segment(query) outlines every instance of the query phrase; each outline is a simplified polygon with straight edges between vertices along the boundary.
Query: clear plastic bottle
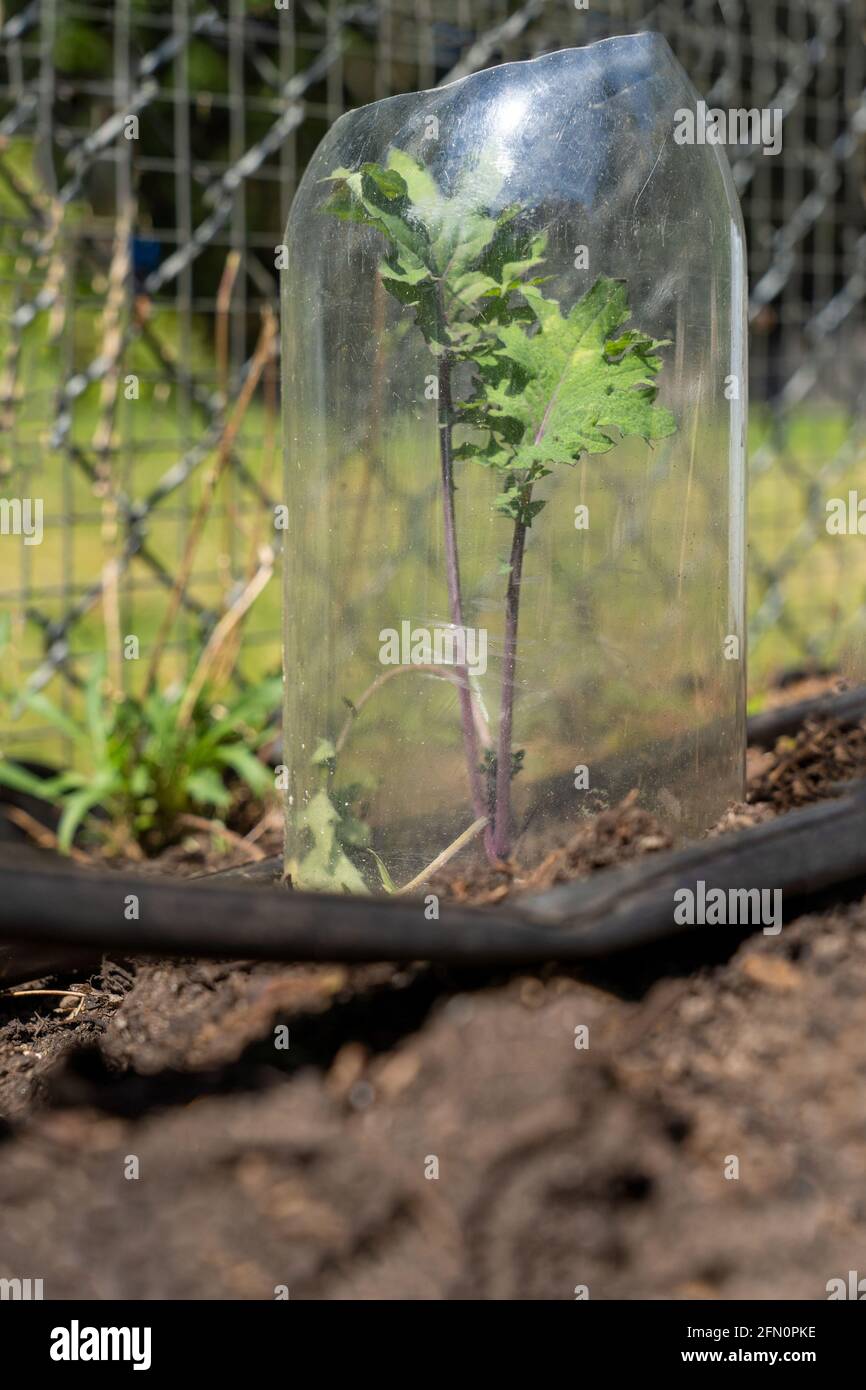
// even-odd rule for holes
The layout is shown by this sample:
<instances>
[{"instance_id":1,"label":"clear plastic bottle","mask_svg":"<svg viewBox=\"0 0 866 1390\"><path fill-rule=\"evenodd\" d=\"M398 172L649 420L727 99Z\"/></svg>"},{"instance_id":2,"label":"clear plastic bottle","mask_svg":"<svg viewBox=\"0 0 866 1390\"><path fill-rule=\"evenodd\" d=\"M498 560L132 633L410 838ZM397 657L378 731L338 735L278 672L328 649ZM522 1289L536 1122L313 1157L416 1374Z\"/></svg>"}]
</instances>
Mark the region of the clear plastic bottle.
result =
<instances>
[{"instance_id":1,"label":"clear plastic bottle","mask_svg":"<svg viewBox=\"0 0 866 1390\"><path fill-rule=\"evenodd\" d=\"M683 834L699 833L742 793L744 768L745 252L737 199L723 149L674 137L698 96L661 35L646 32L483 71L442 88L387 99L342 116L325 137L305 173L289 216L282 286L285 457L285 762L288 770L287 865L299 885L360 891L410 881L465 833L469 856L536 860L588 814L638 787L641 803Z\"/></svg>"}]
</instances>

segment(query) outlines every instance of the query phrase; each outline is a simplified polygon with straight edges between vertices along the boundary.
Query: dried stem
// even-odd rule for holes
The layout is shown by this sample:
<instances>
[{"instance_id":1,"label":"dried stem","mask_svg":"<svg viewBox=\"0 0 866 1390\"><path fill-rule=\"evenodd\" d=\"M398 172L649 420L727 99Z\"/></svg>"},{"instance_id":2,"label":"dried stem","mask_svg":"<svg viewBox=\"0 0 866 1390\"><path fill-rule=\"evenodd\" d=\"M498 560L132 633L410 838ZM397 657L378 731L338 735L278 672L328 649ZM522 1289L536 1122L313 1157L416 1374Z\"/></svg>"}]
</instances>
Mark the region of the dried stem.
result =
<instances>
[{"instance_id":1,"label":"dried stem","mask_svg":"<svg viewBox=\"0 0 866 1390\"><path fill-rule=\"evenodd\" d=\"M357 717L361 710L376 693L388 682L400 674L421 673L448 680L460 688L461 681L455 668L433 663L413 663L391 667L376 677L357 700L353 702L350 712L342 727L335 744L335 757L341 752ZM487 748L491 745L490 735L476 702L473 702L473 712L476 722L477 739Z\"/></svg>"},{"instance_id":2,"label":"dried stem","mask_svg":"<svg viewBox=\"0 0 866 1390\"><path fill-rule=\"evenodd\" d=\"M395 896L405 895L424 884L434 873L448 862L483 830L487 827L488 821L487 816L479 818L449 845L414 878L400 888L396 890Z\"/></svg>"},{"instance_id":3,"label":"dried stem","mask_svg":"<svg viewBox=\"0 0 866 1390\"><path fill-rule=\"evenodd\" d=\"M240 251L233 250L228 253L216 296L215 344L217 373L225 418L230 392L229 344L230 313L231 299L241 262ZM237 521L231 486L232 475L230 471L224 474L224 543L220 566L222 573L224 596L231 590L230 558L234 531Z\"/></svg>"},{"instance_id":4,"label":"dried stem","mask_svg":"<svg viewBox=\"0 0 866 1390\"><path fill-rule=\"evenodd\" d=\"M81 1011L88 996L72 988L67 990L47 988L40 988L36 989L9 989L1 993L13 997L23 997L49 995L77 999L76 1007L69 1013L69 1020L75 1019Z\"/></svg>"},{"instance_id":5,"label":"dried stem","mask_svg":"<svg viewBox=\"0 0 866 1390\"><path fill-rule=\"evenodd\" d=\"M105 559L102 605L108 657L109 683L118 696L123 687L119 582L120 568L116 558L118 539L118 509L112 463L112 451L122 355L125 341L124 316L129 275L131 230L133 218L133 205L127 202L118 214L108 287L102 322L101 357L109 364L101 383L99 414L93 437L93 445L97 458L97 491L102 500L101 534Z\"/></svg>"},{"instance_id":6,"label":"dried stem","mask_svg":"<svg viewBox=\"0 0 866 1390\"><path fill-rule=\"evenodd\" d=\"M253 397L264 369L274 350L276 327L273 313L267 308L263 313L262 329L247 375L231 416L227 421L217 445L217 457L205 481L202 496L191 522L183 555L152 653L145 686L149 692L155 685L164 648L191 574L195 555L211 507L218 482L229 461L240 426Z\"/></svg>"},{"instance_id":7,"label":"dried stem","mask_svg":"<svg viewBox=\"0 0 866 1390\"><path fill-rule=\"evenodd\" d=\"M21 808L6 804L3 809L5 817L25 832L41 849L59 852L59 844L57 834ZM90 865L93 860L85 853L73 846L66 853L77 862Z\"/></svg>"},{"instance_id":8,"label":"dried stem","mask_svg":"<svg viewBox=\"0 0 866 1390\"><path fill-rule=\"evenodd\" d=\"M277 452L278 422L278 376L276 358L273 352L266 361L263 378L264 428L262 451L263 458L260 481L263 490L267 495L271 484ZM265 525L267 514L263 508L257 508L254 512L250 529L250 546L246 572L251 576L257 567L259 550L263 541L262 529Z\"/></svg>"},{"instance_id":9,"label":"dried stem","mask_svg":"<svg viewBox=\"0 0 866 1390\"><path fill-rule=\"evenodd\" d=\"M260 862L267 857L264 851L250 840L225 826L222 822L215 821L190 813L182 813L178 818L179 823L188 828L206 833L215 838L223 838L228 843L246 851L250 857L249 862Z\"/></svg>"},{"instance_id":10,"label":"dried stem","mask_svg":"<svg viewBox=\"0 0 866 1390\"><path fill-rule=\"evenodd\" d=\"M188 723L197 699L208 680L225 643L245 616L255 600L266 586L273 573L274 561L273 551L265 546L262 551L260 568L246 586L233 605L223 615L213 630L185 691L178 713L178 727L182 728Z\"/></svg>"}]
</instances>

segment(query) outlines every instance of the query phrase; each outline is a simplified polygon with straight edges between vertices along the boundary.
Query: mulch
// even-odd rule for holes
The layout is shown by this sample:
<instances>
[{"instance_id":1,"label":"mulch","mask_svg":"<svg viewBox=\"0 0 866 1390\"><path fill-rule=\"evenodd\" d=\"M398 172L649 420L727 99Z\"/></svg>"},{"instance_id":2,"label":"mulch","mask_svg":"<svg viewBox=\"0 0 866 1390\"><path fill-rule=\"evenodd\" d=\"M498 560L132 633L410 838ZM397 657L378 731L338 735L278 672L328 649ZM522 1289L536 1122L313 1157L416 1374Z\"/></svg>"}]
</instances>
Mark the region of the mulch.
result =
<instances>
[{"instance_id":1,"label":"mulch","mask_svg":"<svg viewBox=\"0 0 866 1390\"><path fill-rule=\"evenodd\" d=\"M675 840L652 815L637 805L637 792L631 793L614 807L587 818L563 845L554 849L538 863L513 863L501 870L443 871L432 880L431 887L454 900L473 905L495 905L514 893L537 893L569 880L584 878L600 869L673 847ZM747 800L730 806L717 824L707 831L709 837L764 822L790 810L837 795L852 781L866 777L866 720L847 728L835 720L807 722L795 736L780 738L773 750L750 749L747 767Z\"/></svg>"}]
</instances>

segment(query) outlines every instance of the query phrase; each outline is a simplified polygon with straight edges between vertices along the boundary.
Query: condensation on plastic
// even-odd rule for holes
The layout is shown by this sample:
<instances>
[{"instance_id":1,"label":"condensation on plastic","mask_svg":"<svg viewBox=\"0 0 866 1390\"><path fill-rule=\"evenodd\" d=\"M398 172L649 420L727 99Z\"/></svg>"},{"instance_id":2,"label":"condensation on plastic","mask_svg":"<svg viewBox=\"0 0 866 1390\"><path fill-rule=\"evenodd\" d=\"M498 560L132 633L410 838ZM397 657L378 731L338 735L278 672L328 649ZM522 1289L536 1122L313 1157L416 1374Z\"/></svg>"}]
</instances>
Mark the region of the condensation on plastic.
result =
<instances>
[{"instance_id":1,"label":"condensation on plastic","mask_svg":"<svg viewBox=\"0 0 866 1390\"><path fill-rule=\"evenodd\" d=\"M626 279L634 326L673 343L664 351L658 398L676 417L676 433L651 445L631 438L546 478L537 493L548 503L529 532L524 564L514 697L514 747L525 751L512 789L517 855L530 862L578 826L583 816L639 788L640 802L681 835L699 835L743 792L745 731L744 560L746 369L744 236L738 204L724 150L708 143L677 143L682 110L695 110L698 96L661 35L644 33L486 70L439 89L389 98L342 116L328 133L307 168L289 216L281 287L285 453L285 762L288 768L287 861L296 869L317 839L326 847L335 827L310 825L309 807L324 781L340 814L350 802L356 815L336 828L367 885L380 886L374 850L398 885L417 874L473 822L456 683L415 669L384 680L381 633L426 630L449 622L435 400L428 399L433 359L413 319L378 283L384 243L378 231L322 213L334 169L385 161L392 146L407 152L450 190L484 150L504 177L492 213L517 202L524 222L548 234L545 290L568 310L600 274ZM500 710L509 524L491 505L502 482L472 460L456 463L456 520L466 628L487 633L488 667L472 681L474 707L495 731ZM588 508L588 529L575 527L580 506Z\"/></svg>"}]
</instances>

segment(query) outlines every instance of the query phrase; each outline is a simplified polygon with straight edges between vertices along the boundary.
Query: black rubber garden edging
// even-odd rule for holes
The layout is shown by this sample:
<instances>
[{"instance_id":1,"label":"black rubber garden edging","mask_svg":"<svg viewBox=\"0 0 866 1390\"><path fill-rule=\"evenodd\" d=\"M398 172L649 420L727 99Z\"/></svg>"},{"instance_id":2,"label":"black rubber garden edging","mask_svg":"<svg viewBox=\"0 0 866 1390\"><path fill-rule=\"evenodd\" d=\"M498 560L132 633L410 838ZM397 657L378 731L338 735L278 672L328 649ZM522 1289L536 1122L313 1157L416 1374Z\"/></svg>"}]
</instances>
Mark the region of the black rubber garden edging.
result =
<instances>
[{"instance_id":1,"label":"black rubber garden edging","mask_svg":"<svg viewBox=\"0 0 866 1390\"><path fill-rule=\"evenodd\" d=\"M84 870L50 859L35 866L33 858L5 855L0 861L0 972L5 983L32 975L45 947L65 962L87 952L119 952L300 961L433 961L454 964L519 965L554 960L569 962L593 960L684 932L718 932L716 927L682 925L674 919L675 891L780 890L786 920L820 891L837 890L840 897L866 881L866 786L856 782L840 797L785 814L768 822L643 859L537 895L514 897L494 909L441 904L439 919L427 920L422 899L302 893L267 881L260 866L187 881ZM857 720L866 706L866 690L806 704L825 716L844 704L844 717ZM789 711L773 711L771 717L790 731Z\"/></svg>"}]
</instances>

